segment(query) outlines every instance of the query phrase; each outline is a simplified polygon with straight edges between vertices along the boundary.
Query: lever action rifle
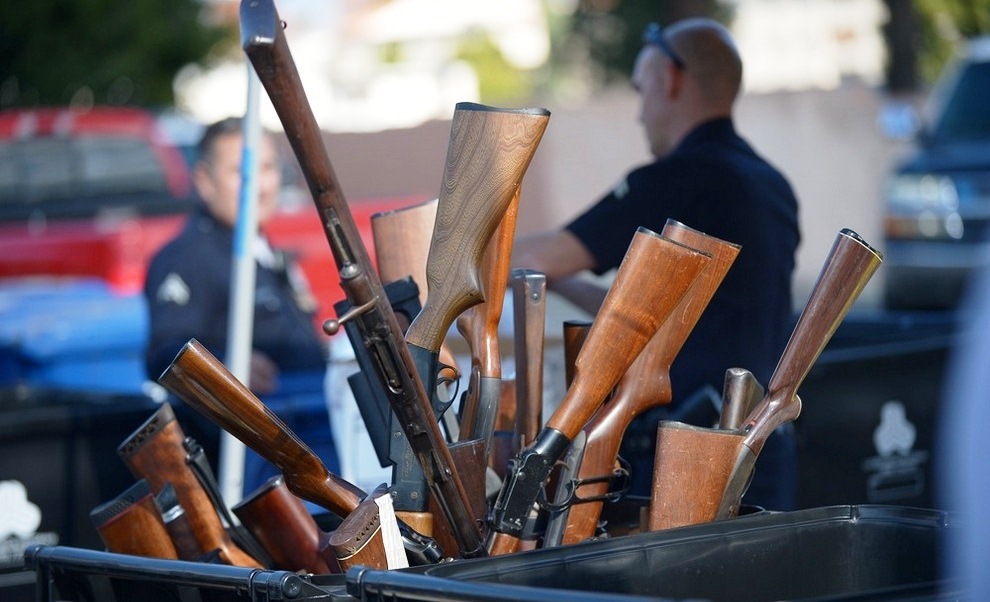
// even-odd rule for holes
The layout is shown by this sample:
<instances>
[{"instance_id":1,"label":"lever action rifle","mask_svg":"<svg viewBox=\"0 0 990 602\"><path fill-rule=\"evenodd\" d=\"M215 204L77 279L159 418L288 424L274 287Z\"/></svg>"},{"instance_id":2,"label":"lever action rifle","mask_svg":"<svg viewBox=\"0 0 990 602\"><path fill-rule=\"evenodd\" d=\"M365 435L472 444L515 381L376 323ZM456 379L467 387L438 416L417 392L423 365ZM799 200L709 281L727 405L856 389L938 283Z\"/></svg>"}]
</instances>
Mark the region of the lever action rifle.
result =
<instances>
[{"instance_id":1,"label":"lever action rifle","mask_svg":"<svg viewBox=\"0 0 990 602\"><path fill-rule=\"evenodd\" d=\"M378 276L371 263L335 175L282 30L282 24L271 0L243 0L241 4L242 45L270 98L311 191L351 309L325 327L334 333L343 322L355 320L364 336L363 346L374 360L376 375L389 395L389 401L424 472L424 476L456 539L461 557L485 556L486 552L480 528L471 515L468 498L434 414L430 399ZM517 163L527 166L538 138L515 121L484 118L506 115L477 105L457 105L453 127L441 198L465 184L463 194L487 200L488 184L478 185L473 179L482 166L496 171L490 155L493 145L508 151L525 148L524 161L514 158ZM438 230L448 236L459 232L468 238L464 245L453 246L452 256L474 255L477 260L487 239L479 240L470 237L490 236L499 218L497 213L483 223L467 220L453 224L441 221L447 213L438 207ZM440 286L439 278L453 276L458 271L440 263L440 274L429 277L429 287ZM507 169L511 182L510 197L522 176L520 169ZM485 126L501 125L514 135L505 140ZM441 340L445 332L429 332L425 322L417 332ZM461 121L467 112L478 118ZM547 112L543 111L541 124L545 127ZM427 382L432 387L434 370Z\"/></svg>"},{"instance_id":2,"label":"lever action rifle","mask_svg":"<svg viewBox=\"0 0 990 602\"><path fill-rule=\"evenodd\" d=\"M668 220L662 232L663 236L708 254L712 257L692 286L623 376L612 395L584 428L585 436L582 446L572 446L567 455L578 456L565 460L555 503L565 506L549 520L544 546L573 543L593 537L609 488L609 478L615 467L621 442L627 428L635 417L656 406L670 403L672 398L671 365L740 251L740 246L705 234L674 220Z\"/></svg>"},{"instance_id":3,"label":"lever action rifle","mask_svg":"<svg viewBox=\"0 0 990 602\"><path fill-rule=\"evenodd\" d=\"M514 551L522 538L534 505L553 466L604 400L619 379L677 304L700 273L709 256L640 227L634 236L576 361L574 379L562 401L532 444L520 452L509 464L505 482L494 505L490 554L502 554Z\"/></svg>"}]
</instances>

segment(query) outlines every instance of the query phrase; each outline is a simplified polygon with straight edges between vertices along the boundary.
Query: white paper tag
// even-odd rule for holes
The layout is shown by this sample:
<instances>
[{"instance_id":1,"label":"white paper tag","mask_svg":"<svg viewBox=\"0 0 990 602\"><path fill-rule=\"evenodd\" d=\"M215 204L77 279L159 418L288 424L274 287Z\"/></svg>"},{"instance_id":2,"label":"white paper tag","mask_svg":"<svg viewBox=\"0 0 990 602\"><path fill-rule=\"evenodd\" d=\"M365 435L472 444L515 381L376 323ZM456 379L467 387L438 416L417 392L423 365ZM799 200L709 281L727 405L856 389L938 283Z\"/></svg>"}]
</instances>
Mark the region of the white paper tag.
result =
<instances>
[{"instance_id":1,"label":"white paper tag","mask_svg":"<svg viewBox=\"0 0 990 602\"><path fill-rule=\"evenodd\" d=\"M409 566L394 510L391 495L387 493L374 499L379 509L379 516L388 569L406 568Z\"/></svg>"}]
</instances>

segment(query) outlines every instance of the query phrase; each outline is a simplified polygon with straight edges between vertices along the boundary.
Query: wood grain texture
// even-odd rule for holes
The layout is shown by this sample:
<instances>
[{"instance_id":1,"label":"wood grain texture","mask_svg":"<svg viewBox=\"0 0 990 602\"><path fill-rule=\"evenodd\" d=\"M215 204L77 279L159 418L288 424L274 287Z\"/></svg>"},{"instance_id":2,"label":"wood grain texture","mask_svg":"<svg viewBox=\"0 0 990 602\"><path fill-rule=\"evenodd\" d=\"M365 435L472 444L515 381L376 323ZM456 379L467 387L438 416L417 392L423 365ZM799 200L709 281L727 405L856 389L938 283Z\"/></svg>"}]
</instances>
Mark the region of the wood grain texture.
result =
<instances>
[{"instance_id":1,"label":"wood grain texture","mask_svg":"<svg viewBox=\"0 0 990 602\"><path fill-rule=\"evenodd\" d=\"M718 513L719 518L736 515L757 459L767 439L776 428L797 418L800 414L802 402L798 394L798 388L860 293L882 262L882 256L851 229L843 229L838 233L823 265L811 294L772 375L764 397L746 419L741 429L744 446L737 457L730 481L720 501Z\"/></svg>"},{"instance_id":2,"label":"wood grain texture","mask_svg":"<svg viewBox=\"0 0 990 602\"><path fill-rule=\"evenodd\" d=\"M798 388L860 293L880 265L883 257L852 230L844 229L838 233L819 275L808 301L792 332L791 336L768 384L765 397L747 419L743 428L746 437L745 444L758 455L767 438L780 424L796 419L800 412L800 401L797 395Z\"/></svg>"},{"instance_id":3,"label":"wood grain texture","mask_svg":"<svg viewBox=\"0 0 990 602\"><path fill-rule=\"evenodd\" d=\"M186 462L186 454L183 443L185 436L169 404L165 403L118 447L118 453L135 477L147 479L153 492L160 492L165 485L171 481L180 504L185 511L194 532L202 555L219 549L219 557L224 563L239 566L262 568L261 563L236 545L227 532L205 489Z\"/></svg>"},{"instance_id":4,"label":"wood grain texture","mask_svg":"<svg viewBox=\"0 0 990 602\"><path fill-rule=\"evenodd\" d=\"M434 199L406 207L374 214L370 220L375 248L377 267L382 282L391 282L410 276L418 284L420 303L425 303L427 296L426 266L439 199Z\"/></svg>"},{"instance_id":5,"label":"wood grain texture","mask_svg":"<svg viewBox=\"0 0 990 602\"><path fill-rule=\"evenodd\" d=\"M661 422L657 431L654 476L651 489L648 530L652 531L712 521L716 518L722 496L730 479L736 458L743 443L743 436L737 432L698 427L676 422Z\"/></svg>"},{"instance_id":6,"label":"wood grain texture","mask_svg":"<svg viewBox=\"0 0 990 602\"><path fill-rule=\"evenodd\" d=\"M406 332L406 340L411 344L436 352L453 321L468 308L484 300L484 292L479 271L482 254L516 193L547 126L550 112L541 109L507 110L460 102L455 108L427 269L429 295L423 310Z\"/></svg>"},{"instance_id":7,"label":"wood grain texture","mask_svg":"<svg viewBox=\"0 0 990 602\"><path fill-rule=\"evenodd\" d=\"M343 518L355 509L364 496L364 492L350 483L330 473L318 456L197 340L193 339L184 346L162 376L160 382L184 401L208 417L278 468L282 472L287 488L298 496L321 506Z\"/></svg>"},{"instance_id":8,"label":"wood grain texture","mask_svg":"<svg viewBox=\"0 0 990 602\"><path fill-rule=\"evenodd\" d=\"M329 562L323 555L330 535L321 530L301 499L289 491L282 476L274 476L232 508L234 514L270 555L278 569L317 574L323 574L341 571L334 558Z\"/></svg>"},{"instance_id":9,"label":"wood grain texture","mask_svg":"<svg viewBox=\"0 0 990 602\"><path fill-rule=\"evenodd\" d=\"M641 227L635 235L575 362L575 376L562 401L548 421L546 427L560 432L572 440L600 406L621 377L675 308L710 260L710 256Z\"/></svg>"},{"instance_id":10,"label":"wood grain texture","mask_svg":"<svg viewBox=\"0 0 990 602\"><path fill-rule=\"evenodd\" d=\"M379 496L387 494L385 487L379 487L362 501L341 523L328 539L327 546L329 553L335 556L340 568L344 571L353 566L363 565L376 570L388 570L388 565L379 510L376 500Z\"/></svg>"},{"instance_id":11,"label":"wood grain texture","mask_svg":"<svg viewBox=\"0 0 990 602\"><path fill-rule=\"evenodd\" d=\"M148 483L144 481L133 486L117 498L95 509L93 513L98 513L105 519L94 525L99 536L110 552L155 558L178 559L178 552L166 528Z\"/></svg>"},{"instance_id":12,"label":"wood grain texture","mask_svg":"<svg viewBox=\"0 0 990 602\"><path fill-rule=\"evenodd\" d=\"M371 224L378 272L382 282L387 283L411 276L418 288L420 305L424 305L428 296L428 284L426 274L426 268L439 199L432 199L411 206L375 214L371 217ZM440 363L454 370L453 379L459 378L460 372L454 354L445 341L440 347Z\"/></svg>"},{"instance_id":13,"label":"wood grain texture","mask_svg":"<svg viewBox=\"0 0 990 602\"><path fill-rule=\"evenodd\" d=\"M471 379L462 408L460 429L461 439L484 437L493 431L497 402L493 408L480 408L480 378L499 380L502 378L501 354L498 332L509 274L509 264L514 236L521 188L517 188L495 232L489 241L481 258L480 269L485 300L467 309L456 320L456 327L467 343L471 354Z\"/></svg>"},{"instance_id":14,"label":"wood grain texture","mask_svg":"<svg viewBox=\"0 0 990 602\"><path fill-rule=\"evenodd\" d=\"M661 234L666 237L686 245L710 256L701 273L620 380L610 398L585 427L587 438L577 477L582 480L609 475L617 464L620 445L625 432L635 417L654 407L670 403L672 398L671 365L739 253L739 245L710 236L670 219ZM604 501L592 501L572 506L567 513L567 522L562 543L574 543L594 536ZM608 492L608 480L597 480L577 489L577 493L584 498L600 497Z\"/></svg>"}]
</instances>

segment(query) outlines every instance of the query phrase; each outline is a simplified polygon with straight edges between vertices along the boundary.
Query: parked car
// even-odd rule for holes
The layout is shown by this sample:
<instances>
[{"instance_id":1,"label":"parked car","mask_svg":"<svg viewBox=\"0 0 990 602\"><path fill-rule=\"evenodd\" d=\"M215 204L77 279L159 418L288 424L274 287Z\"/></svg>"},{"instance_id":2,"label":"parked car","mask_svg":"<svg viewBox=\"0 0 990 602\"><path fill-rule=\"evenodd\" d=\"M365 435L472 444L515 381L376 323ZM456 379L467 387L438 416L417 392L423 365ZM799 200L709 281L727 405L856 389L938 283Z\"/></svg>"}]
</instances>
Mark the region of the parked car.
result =
<instances>
[{"instance_id":1,"label":"parked car","mask_svg":"<svg viewBox=\"0 0 990 602\"><path fill-rule=\"evenodd\" d=\"M890 309L951 309L958 304L971 270L987 260L987 228L990 221L990 67L990 37L971 40L966 46L965 52L948 66L931 92L917 133L918 151L895 169L886 183L885 214L885 304Z\"/></svg>"},{"instance_id":2,"label":"parked car","mask_svg":"<svg viewBox=\"0 0 990 602\"><path fill-rule=\"evenodd\" d=\"M133 294L142 290L147 262L156 251L180 229L185 215L194 205L190 174L196 125L173 115L159 115L137 108L99 107L83 111L58 108L0 110L0 279L23 276L72 276L101 278L118 294ZM266 228L274 244L296 254L320 303L320 319L332 316L332 305L343 298L330 251L311 200L301 198L298 183L287 181L283 205ZM350 209L373 258L370 218L373 214L425 200L421 198L391 197L350 200ZM287 165L294 165L295 157L285 156ZM175 138L180 129L182 140Z\"/></svg>"}]
</instances>

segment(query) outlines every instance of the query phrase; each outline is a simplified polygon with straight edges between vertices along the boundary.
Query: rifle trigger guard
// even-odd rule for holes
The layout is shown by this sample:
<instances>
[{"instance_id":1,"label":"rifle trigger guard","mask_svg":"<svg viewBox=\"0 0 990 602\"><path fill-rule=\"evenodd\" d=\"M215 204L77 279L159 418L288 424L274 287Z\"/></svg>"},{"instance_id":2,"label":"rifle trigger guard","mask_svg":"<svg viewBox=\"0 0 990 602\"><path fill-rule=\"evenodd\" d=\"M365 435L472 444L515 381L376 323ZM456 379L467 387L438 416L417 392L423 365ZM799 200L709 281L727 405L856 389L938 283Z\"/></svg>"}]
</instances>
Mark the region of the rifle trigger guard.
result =
<instances>
[{"instance_id":1,"label":"rifle trigger guard","mask_svg":"<svg viewBox=\"0 0 990 602\"><path fill-rule=\"evenodd\" d=\"M438 415L442 415L453 403L458 397L460 393L460 384L458 372L454 367L445 364L441 364L435 381L433 399L434 397L434 408ZM448 389L453 385L453 390Z\"/></svg>"},{"instance_id":2,"label":"rifle trigger guard","mask_svg":"<svg viewBox=\"0 0 990 602\"><path fill-rule=\"evenodd\" d=\"M348 322L366 313L375 307L375 300L373 299L359 306L353 306L347 310L344 314L335 319L331 317L325 321L322 326L323 331L330 336L334 335Z\"/></svg>"},{"instance_id":3,"label":"rifle trigger guard","mask_svg":"<svg viewBox=\"0 0 990 602\"><path fill-rule=\"evenodd\" d=\"M538 501L539 505L549 511L555 513L561 512L573 505L578 504L598 501L609 502L615 502L621 499L630 488L630 465L622 458L618 457L619 467L615 468L610 474L584 478L585 479L574 478L563 484L566 498L557 504L546 499L546 492L542 488ZM581 497L576 493L581 486L602 482L609 483L609 490L603 494L589 497Z\"/></svg>"}]
</instances>

